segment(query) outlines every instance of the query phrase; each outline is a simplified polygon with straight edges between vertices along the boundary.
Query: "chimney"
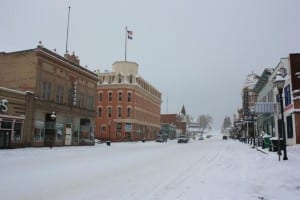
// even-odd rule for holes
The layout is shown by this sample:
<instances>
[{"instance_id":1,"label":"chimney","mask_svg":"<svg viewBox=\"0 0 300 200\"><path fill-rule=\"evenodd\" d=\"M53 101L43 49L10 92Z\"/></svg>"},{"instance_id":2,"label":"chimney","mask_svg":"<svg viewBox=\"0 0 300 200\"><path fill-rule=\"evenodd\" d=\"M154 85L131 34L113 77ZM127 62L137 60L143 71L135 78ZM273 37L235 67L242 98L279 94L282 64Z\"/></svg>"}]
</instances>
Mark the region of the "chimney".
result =
<instances>
[{"instance_id":1,"label":"chimney","mask_svg":"<svg viewBox=\"0 0 300 200\"><path fill-rule=\"evenodd\" d=\"M77 55L76 57L74 50L72 54L73 55L67 54L69 53L64 54L64 57L68 60L75 64L79 65L80 64L80 60L79 59Z\"/></svg>"}]
</instances>

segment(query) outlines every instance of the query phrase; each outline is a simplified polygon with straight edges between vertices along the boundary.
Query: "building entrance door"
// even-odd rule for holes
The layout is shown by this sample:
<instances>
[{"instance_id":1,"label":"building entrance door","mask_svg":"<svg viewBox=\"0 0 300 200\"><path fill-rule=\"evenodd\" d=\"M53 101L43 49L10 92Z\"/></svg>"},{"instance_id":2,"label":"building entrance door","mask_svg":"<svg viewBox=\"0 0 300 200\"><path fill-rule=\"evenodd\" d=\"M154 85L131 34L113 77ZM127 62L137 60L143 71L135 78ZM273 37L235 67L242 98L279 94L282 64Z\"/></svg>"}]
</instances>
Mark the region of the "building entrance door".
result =
<instances>
[{"instance_id":1,"label":"building entrance door","mask_svg":"<svg viewBox=\"0 0 300 200\"><path fill-rule=\"evenodd\" d=\"M125 132L125 137L126 141L131 141L131 133L129 132Z\"/></svg>"},{"instance_id":2,"label":"building entrance door","mask_svg":"<svg viewBox=\"0 0 300 200\"><path fill-rule=\"evenodd\" d=\"M0 131L0 148L7 148L9 147L10 139L10 133L9 131L1 130Z\"/></svg>"},{"instance_id":3,"label":"building entrance door","mask_svg":"<svg viewBox=\"0 0 300 200\"><path fill-rule=\"evenodd\" d=\"M51 113L47 113L45 116L45 138L44 145L47 146L51 147L54 146L55 142L56 130L56 118L51 118Z\"/></svg>"},{"instance_id":4,"label":"building entrance door","mask_svg":"<svg viewBox=\"0 0 300 200\"><path fill-rule=\"evenodd\" d=\"M65 134L65 145L71 145L72 139L72 124L68 124L66 125Z\"/></svg>"}]
</instances>

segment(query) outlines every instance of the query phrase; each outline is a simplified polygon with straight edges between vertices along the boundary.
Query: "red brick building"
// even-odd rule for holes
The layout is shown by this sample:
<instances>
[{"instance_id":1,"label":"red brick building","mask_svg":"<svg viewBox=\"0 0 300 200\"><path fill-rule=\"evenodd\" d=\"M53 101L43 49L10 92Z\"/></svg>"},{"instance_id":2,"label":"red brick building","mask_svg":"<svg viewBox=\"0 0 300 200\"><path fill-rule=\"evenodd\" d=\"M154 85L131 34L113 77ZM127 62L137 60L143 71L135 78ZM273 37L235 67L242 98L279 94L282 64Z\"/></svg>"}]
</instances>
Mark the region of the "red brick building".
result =
<instances>
[{"instance_id":1,"label":"red brick building","mask_svg":"<svg viewBox=\"0 0 300 200\"><path fill-rule=\"evenodd\" d=\"M176 127L176 129L179 129L183 132L181 133L186 133L187 129L186 126L187 128L187 123L184 115L172 114L161 114L161 119L160 121L163 125L164 123L169 124L174 124Z\"/></svg>"},{"instance_id":2,"label":"red brick building","mask_svg":"<svg viewBox=\"0 0 300 200\"><path fill-rule=\"evenodd\" d=\"M102 140L121 141L132 141L145 139L148 140L153 140L159 132L160 128L161 93L150 84L138 75L138 64L133 62L123 61L113 63L111 72L106 71L103 73L99 73L99 83L96 104L97 114L96 119L95 138Z\"/></svg>"}]
</instances>

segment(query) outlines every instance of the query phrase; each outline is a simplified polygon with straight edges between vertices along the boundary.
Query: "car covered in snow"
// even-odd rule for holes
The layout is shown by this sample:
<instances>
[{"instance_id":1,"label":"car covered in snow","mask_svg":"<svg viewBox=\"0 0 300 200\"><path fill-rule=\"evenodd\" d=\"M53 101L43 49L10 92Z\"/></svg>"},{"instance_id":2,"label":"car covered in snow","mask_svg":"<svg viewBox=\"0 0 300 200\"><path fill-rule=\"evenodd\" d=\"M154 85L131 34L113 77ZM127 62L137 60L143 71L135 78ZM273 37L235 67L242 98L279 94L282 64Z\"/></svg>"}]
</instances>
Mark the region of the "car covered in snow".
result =
<instances>
[{"instance_id":1,"label":"car covered in snow","mask_svg":"<svg viewBox=\"0 0 300 200\"><path fill-rule=\"evenodd\" d=\"M189 137L185 135L182 135L178 137L177 142L180 143L188 143L189 139Z\"/></svg>"},{"instance_id":2,"label":"car covered in snow","mask_svg":"<svg viewBox=\"0 0 300 200\"><path fill-rule=\"evenodd\" d=\"M162 142L160 143L164 142L167 142L167 138L163 136L160 136L156 138L156 142Z\"/></svg>"},{"instance_id":3,"label":"car covered in snow","mask_svg":"<svg viewBox=\"0 0 300 200\"><path fill-rule=\"evenodd\" d=\"M227 140L228 138L229 137L225 135L221 138L224 140Z\"/></svg>"}]
</instances>

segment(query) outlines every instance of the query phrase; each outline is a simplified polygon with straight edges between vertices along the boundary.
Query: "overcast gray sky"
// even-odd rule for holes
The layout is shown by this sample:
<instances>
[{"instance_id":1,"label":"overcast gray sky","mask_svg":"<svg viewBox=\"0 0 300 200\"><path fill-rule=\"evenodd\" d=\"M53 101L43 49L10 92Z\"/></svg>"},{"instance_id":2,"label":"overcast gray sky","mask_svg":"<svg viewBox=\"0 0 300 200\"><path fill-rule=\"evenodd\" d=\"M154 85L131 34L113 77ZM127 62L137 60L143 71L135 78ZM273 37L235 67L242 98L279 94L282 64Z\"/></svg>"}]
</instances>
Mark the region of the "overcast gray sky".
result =
<instances>
[{"instance_id":1,"label":"overcast gray sky","mask_svg":"<svg viewBox=\"0 0 300 200\"><path fill-rule=\"evenodd\" d=\"M201 114L210 114L213 118L215 127L219 129L225 116L232 116L241 106L241 91L247 74L253 71L260 75L265 67L274 67L278 64L281 57L287 57L289 53L300 52L300 0L294 0L126 0L87 0L83 1L75 0L53 0L49 1L35 0L0 0L0 51L7 52L35 48L40 39L46 48L52 49L56 48L59 54L63 55L65 51L68 7L71 6L68 50L74 51L79 57L83 66L87 65L90 70L100 69L101 70L110 69L113 62L124 59L125 27L133 31L133 40L128 40L127 59L139 63L139 74L163 93L162 113L179 113L183 103L188 114L195 118Z\"/></svg>"}]
</instances>

